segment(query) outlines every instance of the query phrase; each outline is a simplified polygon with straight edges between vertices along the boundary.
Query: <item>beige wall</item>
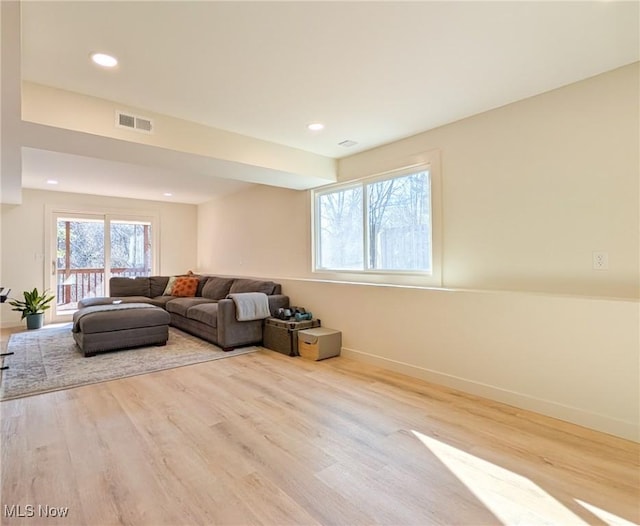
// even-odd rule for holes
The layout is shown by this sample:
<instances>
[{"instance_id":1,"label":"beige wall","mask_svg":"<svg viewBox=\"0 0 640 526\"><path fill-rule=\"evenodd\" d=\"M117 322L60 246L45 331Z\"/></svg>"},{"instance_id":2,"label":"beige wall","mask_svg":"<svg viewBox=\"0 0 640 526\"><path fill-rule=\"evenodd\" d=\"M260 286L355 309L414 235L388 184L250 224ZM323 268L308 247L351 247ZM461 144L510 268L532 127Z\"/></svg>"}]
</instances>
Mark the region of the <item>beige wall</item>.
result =
<instances>
[{"instance_id":1,"label":"beige wall","mask_svg":"<svg viewBox=\"0 0 640 526\"><path fill-rule=\"evenodd\" d=\"M260 168L265 168L271 177L281 176L283 186L294 188L310 188L310 180L315 184L325 184L335 181L336 164L334 159L301 150L163 115L136 108L126 107L115 102L28 82L22 82L22 117L25 121L148 145L235 163L241 166L249 166L253 170L239 169L217 174L222 177L242 178L242 174L249 174L250 182L263 182L274 184L271 180L266 181L260 174ZM131 115L147 117L153 120L154 127L152 135L115 127L116 111L124 111Z\"/></svg>"},{"instance_id":2,"label":"beige wall","mask_svg":"<svg viewBox=\"0 0 640 526\"><path fill-rule=\"evenodd\" d=\"M246 191L240 192L198 207L198 269L215 269L217 273L265 276L293 276L304 277L310 275L311 267L310 242L310 193L264 186L254 186Z\"/></svg>"},{"instance_id":3,"label":"beige wall","mask_svg":"<svg viewBox=\"0 0 640 526\"><path fill-rule=\"evenodd\" d=\"M45 262L45 230L50 224L45 212L48 207L77 211L141 212L158 216L160 229L158 272L162 274L180 273L195 267L196 260L197 220L197 210L195 205L185 205L129 199L121 199L97 196L24 189L22 205L1 205L2 260L0 281L3 286L12 288L13 294L35 287L45 288L45 271L51 267ZM3 326L21 325L19 314L11 311L8 304L2 304L0 312Z\"/></svg>"},{"instance_id":4,"label":"beige wall","mask_svg":"<svg viewBox=\"0 0 640 526\"><path fill-rule=\"evenodd\" d=\"M21 163L20 146L21 132L20 128L21 70L20 6L20 2L0 2L0 139L0 203L20 203Z\"/></svg>"},{"instance_id":5,"label":"beige wall","mask_svg":"<svg viewBox=\"0 0 640 526\"><path fill-rule=\"evenodd\" d=\"M640 182L638 68L636 64L401 141L342 160L339 165L342 181L380 171L380 166L395 166L421 152L437 149L442 153L443 205L443 287L496 290L512 290L605 297L638 298L640 293ZM232 272L239 269L248 274L312 277L310 258L309 193L263 187L257 187L200 207L199 266ZM608 251L609 271L595 271L592 267L592 251ZM234 246L232 251L219 251L220 246Z\"/></svg>"},{"instance_id":6,"label":"beige wall","mask_svg":"<svg viewBox=\"0 0 640 526\"><path fill-rule=\"evenodd\" d=\"M639 338L638 325L640 314L639 302L516 292L456 291L346 284L282 279L283 288L293 304L307 307L322 320L323 326L339 329L343 334L343 351L345 355L430 381L635 440L640 440Z\"/></svg>"},{"instance_id":7,"label":"beige wall","mask_svg":"<svg viewBox=\"0 0 640 526\"><path fill-rule=\"evenodd\" d=\"M401 159L420 151L439 149L442 157L444 246L443 285L447 287L516 290L638 298L640 285L639 260L640 255L639 212L640 179L639 72L636 64L486 113L368 152L342 160L339 165L340 179L344 180L371 172L389 159ZM592 271L592 251L608 251L610 271Z\"/></svg>"},{"instance_id":8,"label":"beige wall","mask_svg":"<svg viewBox=\"0 0 640 526\"><path fill-rule=\"evenodd\" d=\"M321 282L310 270L309 193L258 187L198 207L198 267L201 271L280 278L293 303L307 306L328 326L343 330L345 353L421 377L636 440L640 439L639 424L639 242L638 65L636 64L340 161L340 178L345 180L381 170L376 167L399 163L419 152L438 149L442 156L443 200L443 285L455 291ZM609 251L610 271L593 271L591 259L593 250Z\"/></svg>"}]
</instances>

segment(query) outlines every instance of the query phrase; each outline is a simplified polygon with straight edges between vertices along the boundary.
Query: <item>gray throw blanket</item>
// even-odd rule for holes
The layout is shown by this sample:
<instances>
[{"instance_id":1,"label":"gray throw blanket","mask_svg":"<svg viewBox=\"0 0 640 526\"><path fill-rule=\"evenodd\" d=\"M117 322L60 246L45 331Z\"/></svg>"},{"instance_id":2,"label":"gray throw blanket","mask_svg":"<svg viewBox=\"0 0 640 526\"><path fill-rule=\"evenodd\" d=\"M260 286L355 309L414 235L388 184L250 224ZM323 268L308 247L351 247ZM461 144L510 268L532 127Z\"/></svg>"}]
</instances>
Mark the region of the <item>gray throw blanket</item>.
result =
<instances>
[{"instance_id":1,"label":"gray throw blanket","mask_svg":"<svg viewBox=\"0 0 640 526\"><path fill-rule=\"evenodd\" d=\"M230 294L226 296L234 301L236 308L236 317L237 321L251 321L264 319L271 315L267 295L263 293L253 292L243 293Z\"/></svg>"},{"instance_id":2,"label":"gray throw blanket","mask_svg":"<svg viewBox=\"0 0 640 526\"><path fill-rule=\"evenodd\" d=\"M116 304L95 305L93 306L85 307L75 312L73 316L73 323L72 332L76 333L80 332L79 325L79 321L86 315L98 312L114 311L130 309L153 308L157 308L151 304L141 303L118 303Z\"/></svg>"}]
</instances>

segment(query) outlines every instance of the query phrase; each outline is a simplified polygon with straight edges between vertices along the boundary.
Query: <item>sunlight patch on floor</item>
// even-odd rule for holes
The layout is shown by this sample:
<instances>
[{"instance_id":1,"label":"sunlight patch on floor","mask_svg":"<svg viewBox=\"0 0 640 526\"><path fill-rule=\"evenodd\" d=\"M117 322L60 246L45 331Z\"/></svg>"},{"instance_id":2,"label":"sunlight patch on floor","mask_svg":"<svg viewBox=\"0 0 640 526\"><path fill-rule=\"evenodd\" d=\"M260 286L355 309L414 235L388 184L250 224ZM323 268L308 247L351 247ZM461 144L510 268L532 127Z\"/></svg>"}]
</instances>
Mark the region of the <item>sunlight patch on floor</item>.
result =
<instances>
[{"instance_id":1,"label":"sunlight patch on floor","mask_svg":"<svg viewBox=\"0 0 640 526\"><path fill-rule=\"evenodd\" d=\"M502 523L506 524L567 525L583 525L587 523L530 480L520 475L430 437L416 431L411 431Z\"/></svg>"},{"instance_id":2,"label":"sunlight patch on floor","mask_svg":"<svg viewBox=\"0 0 640 526\"><path fill-rule=\"evenodd\" d=\"M618 516L600 508L593 505L585 502L578 499L574 499L578 504L582 506L609 526L637 526L636 523L631 522L624 519Z\"/></svg>"},{"instance_id":3,"label":"sunlight patch on floor","mask_svg":"<svg viewBox=\"0 0 640 526\"><path fill-rule=\"evenodd\" d=\"M66 325L69 325L69 322L57 322L45 325L38 330L43 330L54 329L62 327Z\"/></svg>"}]
</instances>

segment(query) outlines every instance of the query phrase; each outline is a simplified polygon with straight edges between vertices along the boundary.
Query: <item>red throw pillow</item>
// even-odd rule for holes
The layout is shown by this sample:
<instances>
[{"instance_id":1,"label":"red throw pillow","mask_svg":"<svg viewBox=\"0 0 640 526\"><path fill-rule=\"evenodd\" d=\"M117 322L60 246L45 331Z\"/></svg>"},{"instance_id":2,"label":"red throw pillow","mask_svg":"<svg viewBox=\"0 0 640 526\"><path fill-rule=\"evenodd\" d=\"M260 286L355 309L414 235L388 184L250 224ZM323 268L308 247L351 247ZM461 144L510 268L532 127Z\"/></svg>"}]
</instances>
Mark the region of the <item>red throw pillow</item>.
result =
<instances>
[{"instance_id":1,"label":"red throw pillow","mask_svg":"<svg viewBox=\"0 0 640 526\"><path fill-rule=\"evenodd\" d=\"M196 277L177 277L175 281L171 290L171 295L181 297L194 297L196 294L197 288L200 280Z\"/></svg>"}]
</instances>

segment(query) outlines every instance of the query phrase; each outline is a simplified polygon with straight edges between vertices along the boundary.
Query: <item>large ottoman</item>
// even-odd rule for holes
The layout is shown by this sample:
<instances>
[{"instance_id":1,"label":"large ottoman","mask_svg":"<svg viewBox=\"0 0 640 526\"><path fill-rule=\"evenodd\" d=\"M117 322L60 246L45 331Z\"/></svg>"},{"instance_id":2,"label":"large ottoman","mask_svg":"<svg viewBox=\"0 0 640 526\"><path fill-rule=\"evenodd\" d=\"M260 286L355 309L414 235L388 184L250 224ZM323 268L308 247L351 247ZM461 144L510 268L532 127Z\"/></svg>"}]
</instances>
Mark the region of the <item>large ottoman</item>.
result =
<instances>
[{"instance_id":1,"label":"large ottoman","mask_svg":"<svg viewBox=\"0 0 640 526\"><path fill-rule=\"evenodd\" d=\"M86 357L101 352L153 345L166 345L168 338L168 327L170 320L170 315L161 308L146 303L124 303L118 304L96 305L82 308L74 313L72 330L75 341Z\"/></svg>"}]
</instances>

